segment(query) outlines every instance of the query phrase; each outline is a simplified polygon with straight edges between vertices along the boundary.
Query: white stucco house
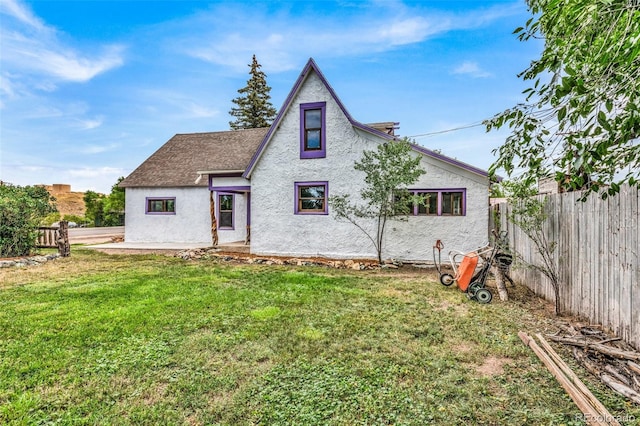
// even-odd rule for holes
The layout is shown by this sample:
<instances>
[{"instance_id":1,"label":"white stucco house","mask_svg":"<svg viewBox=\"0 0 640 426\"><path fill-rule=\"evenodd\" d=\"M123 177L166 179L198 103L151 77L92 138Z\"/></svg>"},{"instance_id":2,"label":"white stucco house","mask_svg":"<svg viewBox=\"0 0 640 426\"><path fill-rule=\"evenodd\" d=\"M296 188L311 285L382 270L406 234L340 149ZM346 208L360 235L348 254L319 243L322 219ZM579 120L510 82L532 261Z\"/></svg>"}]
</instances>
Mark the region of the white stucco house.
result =
<instances>
[{"instance_id":1,"label":"white stucco house","mask_svg":"<svg viewBox=\"0 0 640 426\"><path fill-rule=\"evenodd\" d=\"M361 159L363 150L375 150L377 145L394 140L394 123L362 124L352 118L314 61L309 59L270 128L175 135L120 183L126 190L125 242L174 242L204 244L212 244L212 216L215 220L219 244L248 240L250 231L250 253L263 255L308 256L339 258L376 258L376 251L370 240L353 224L335 219L328 201L331 195L350 194L357 200L365 175L353 168L354 162ZM420 157L425 174L409 189L429 197L429 206L416 205L405 221L391 221L387 228L383 257L407 260L432 260L432 248L436 240L441 239L448 249L468 250L481 245L487 241L489 181L487 172L414 144L412 154Z\"/></svg>"}]
</instances>

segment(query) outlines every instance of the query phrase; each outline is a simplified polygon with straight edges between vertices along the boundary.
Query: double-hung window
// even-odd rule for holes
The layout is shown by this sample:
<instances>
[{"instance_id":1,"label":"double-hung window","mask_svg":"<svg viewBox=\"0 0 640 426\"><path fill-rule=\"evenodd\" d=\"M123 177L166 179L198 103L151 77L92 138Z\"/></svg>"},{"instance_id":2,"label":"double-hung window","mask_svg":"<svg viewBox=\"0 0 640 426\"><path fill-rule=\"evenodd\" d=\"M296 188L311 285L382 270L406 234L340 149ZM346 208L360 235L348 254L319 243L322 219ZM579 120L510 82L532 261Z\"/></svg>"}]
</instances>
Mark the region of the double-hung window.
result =
<instances>
[{"instance_id":1,"label":"double-hung window","mask_svg":"<svg viewBox=\"0 0 640 426\"><path fill-rule=\"evenodd\" d=\"M220 229L234 229L234 195L230 194L218 193L218 225Z\"/></svg>"},{"instance_id":2,"label":"double-hung window","mask_svg":"<svg viewBox=\"0 0 640 426\"><path fill-rule=\"evenodd\" d=\"M328 182L299 182L295 184L295 205L294 214L308 214L325 215L328 211L327 206L328 208Z\"/></svg>"},{"instance_id":3,"label":"double-hung window","mask_svg":"<svg viewBox=\"0 0 640 426\"><path fill-rule=\"evenodd\" d=\"M326 157L326 122L325 118L326 102L320 102L316 103L300 104L300 158L322 158Z\"/></svg>"},{"instance_id":4,"label":"double-hung window","mask_svg":"<svg viewBox=\"0 0 640 426\"><path fill-rule=\"evenodd\" d=\"M156 198L146 198L146 209L145 214L175 214L175 197L171 197L163 198L158 197Z\"/></svg>"}]
</instances>

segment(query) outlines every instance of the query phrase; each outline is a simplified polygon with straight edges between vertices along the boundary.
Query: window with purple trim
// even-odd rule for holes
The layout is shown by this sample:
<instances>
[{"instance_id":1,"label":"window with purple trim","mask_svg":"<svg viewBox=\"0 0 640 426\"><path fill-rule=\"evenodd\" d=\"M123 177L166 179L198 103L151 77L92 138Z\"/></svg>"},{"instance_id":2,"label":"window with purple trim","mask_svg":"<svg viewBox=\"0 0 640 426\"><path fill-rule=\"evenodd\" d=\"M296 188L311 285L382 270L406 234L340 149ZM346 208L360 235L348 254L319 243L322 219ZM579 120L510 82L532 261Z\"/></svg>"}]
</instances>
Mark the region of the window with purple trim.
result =
<instances>
[{"instance_id":1,"label":"window with purple trim","mask_svg":"<svg viewBox=\"0 0 640 426\"><path fill-rule=\"evenodd\" d=\"M175 214L175 196L170 198L146 198L146 214Z\"/></svg>"},{"instance_id":2,"label":"window with purple trim","mask_svg":"<svg viewBox=\"0 0 640 426\"><path fill-rule=\"evenodd\" d=\"M444 192L444 190L441 194L441 215L463 215L463 192L459 191L450 191Z\"/></svg>"},{"instance_id":3,"label":"window with purple trim","mask_svg":"<svg viewBox=\"0 0 640 426\"><path fill-rule=\"evenodd\" d=\"M423 198L423 203L417 205L417 215L438 215L438 192L421 192L419 191L415 194Z\"/></svg>"},{"instance_id":4,"label":"window with purple trim","mask_svg":"<svg viewBox=\"0 0 640 426\"><path fill-rule=\"evenodd\" d=\"M218 196L218 225L220 229L234 229L234 217L233 213L234 201L234 194L224 194L220 193Z\"/></svg>"},{"instance_id":5,"label":"window with purple trim","mask_svg":"<svg viewBox=\"0 0 640 426\"><path fill-rule=\"evenodd\" d=\"M300 104L300 119L301 123L300 128L300 158L322 158L326 157L326 143L325 114L326 102L317 102L319 103Z\"/></svg>"},{"instance_id":6,"label":"window with purple trim","mask_svg":"<svg viewBox=\"0 0 640 426\"><path fill-rule=\"evenodd\" d=\"M301 182L299 183L295 183L295 204L295 214L327 214L327 204L328 182Z\"/></svg>"},{"instance_id":7,"label":"window with purple trim","mask_svg":"<svg viewBox=\"0 0 640 426\"><path fill-rule=\"evenodd\" d=\"M422 197L423 202L414 206L413 215L434 216L462 216L466 215L466 189L443 189L441 190L411 190L412 194Z\"/></svg>"}]
</instances>

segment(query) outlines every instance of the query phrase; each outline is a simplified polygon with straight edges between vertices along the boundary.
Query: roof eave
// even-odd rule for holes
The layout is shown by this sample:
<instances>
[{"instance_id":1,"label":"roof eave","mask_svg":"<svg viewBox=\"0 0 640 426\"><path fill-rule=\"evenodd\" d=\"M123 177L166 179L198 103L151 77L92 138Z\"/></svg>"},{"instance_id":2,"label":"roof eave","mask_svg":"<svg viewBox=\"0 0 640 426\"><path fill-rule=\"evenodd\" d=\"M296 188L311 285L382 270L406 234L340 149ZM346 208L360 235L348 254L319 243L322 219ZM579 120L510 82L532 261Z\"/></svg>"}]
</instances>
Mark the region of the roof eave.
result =
<instances>
[{"instance_id":1,"label":"roof eave","mask_svg":"<svg viewBox=\"0 0 640 426\"><path fill-rule=\"evenodd\" d=\"M245 169L239 169L237 170L213 170L197 171L195 172L199 175L216 175L233 174L237 174L242 175L245 171Z\"/></svg>"}]
</instances>

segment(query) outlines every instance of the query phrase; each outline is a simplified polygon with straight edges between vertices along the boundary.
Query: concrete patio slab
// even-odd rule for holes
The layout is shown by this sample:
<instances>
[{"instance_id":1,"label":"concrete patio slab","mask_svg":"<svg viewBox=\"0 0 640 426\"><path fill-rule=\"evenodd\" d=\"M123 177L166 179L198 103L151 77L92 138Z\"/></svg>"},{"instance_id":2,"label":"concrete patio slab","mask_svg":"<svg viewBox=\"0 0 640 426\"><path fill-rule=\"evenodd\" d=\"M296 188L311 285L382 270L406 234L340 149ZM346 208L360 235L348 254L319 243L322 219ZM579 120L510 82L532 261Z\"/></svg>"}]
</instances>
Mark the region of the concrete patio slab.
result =
<instances>
[{"instance_id":1,"label":"concrete patio slab","mask_svg":"<svg viewBox=\"0 0 640 426\"><path fill-rule=\"evenodd\" d=\"M84 246L87 248L104 249L127 250L180 250L204 248L211 247L211 244L185 243L163 243L141 242L119 242L115 243L108 243L88 245Z\"/></svg>"}]
</instances>

